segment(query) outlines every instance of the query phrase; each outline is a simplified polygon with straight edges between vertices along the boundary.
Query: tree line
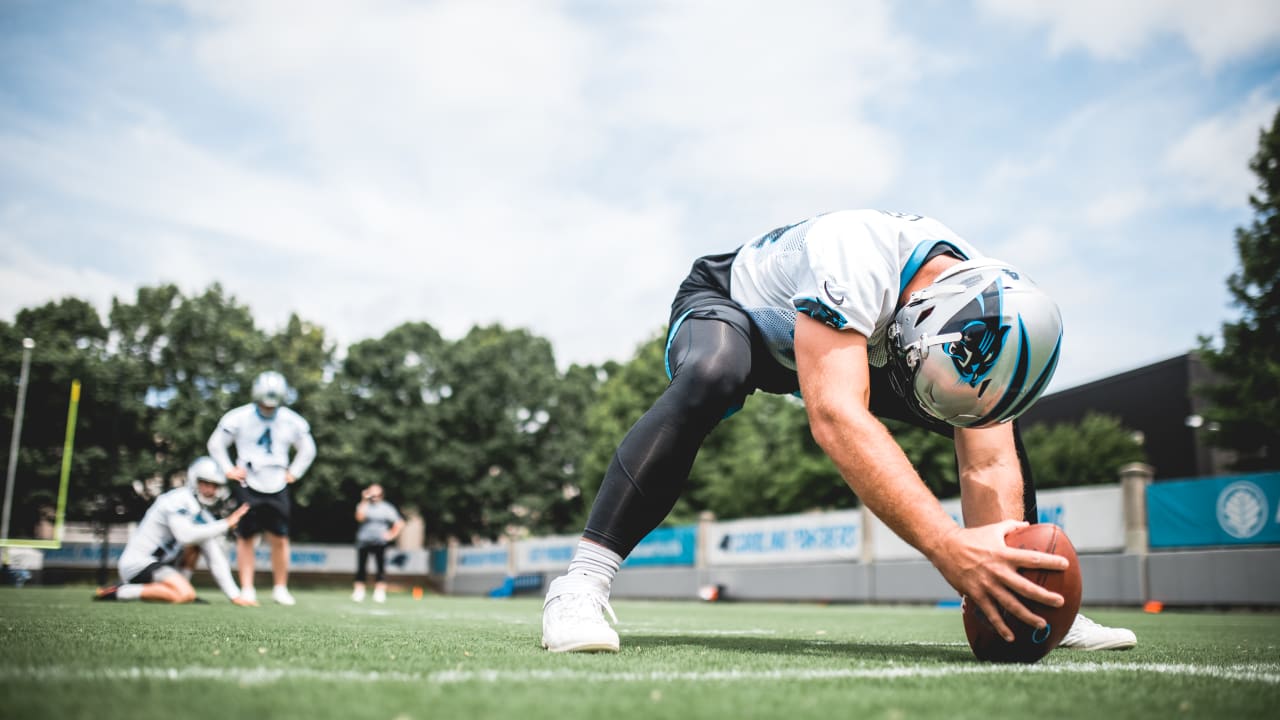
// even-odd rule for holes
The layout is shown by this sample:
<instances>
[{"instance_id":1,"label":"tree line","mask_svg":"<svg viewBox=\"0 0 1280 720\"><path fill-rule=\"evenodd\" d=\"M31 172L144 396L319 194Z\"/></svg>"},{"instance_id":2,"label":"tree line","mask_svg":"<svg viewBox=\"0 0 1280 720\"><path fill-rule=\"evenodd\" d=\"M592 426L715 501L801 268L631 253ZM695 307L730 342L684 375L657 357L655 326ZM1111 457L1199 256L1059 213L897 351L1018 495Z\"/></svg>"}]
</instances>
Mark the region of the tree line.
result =
<instances>
[{"instance_id":1,"label":"tree line","mask_svg":"<svg viewBox=\"0 0 1280 720\"><path fill-rule=\"evenodd\" d=\"M23 337L35 339L18 466L11 536L29 533L56 493L71 380L82 382L68 515L72 519L137 520L153 496L178 480L191 461L199 457L222 412L249 401L251 380L265 368L283 372L296 394L290 405L310 421L320 453L311 470L294 488L296 537L302 540L344 542L355 532L352 508L362 486L377 481L385 486L391 499L422 514L429 541L494 537L514 530L538 533L577 532L620 438L665 386L664 331L655 332L628 361L558 368L550 341L525 329L475 325L462 338L446 339L429 322L406 322L378 338L355 342L341 353L321 326L294 316L274 332L261 327L247 307L216 284L190 297L171 284L140 288L131 300L114 299L105 318L88 302L74 297L19 311L13 322L0 323L0 402L7 429L12 427ZM857 501L813 440L799 399L756 393L739 414L717 427L699 456L672 522L690 521L705 509L727 518L850 507ZM1141 448L1115 420L1093 417L1080 426L1032 431L1026 437L1041 487L1112 481L1120 463L1141 458ZM942 497L958 492L950 440L904 425L890 425L930 486ZM1077 456L1064 447L1091 447Z\"/></svg>"}]
</instances>

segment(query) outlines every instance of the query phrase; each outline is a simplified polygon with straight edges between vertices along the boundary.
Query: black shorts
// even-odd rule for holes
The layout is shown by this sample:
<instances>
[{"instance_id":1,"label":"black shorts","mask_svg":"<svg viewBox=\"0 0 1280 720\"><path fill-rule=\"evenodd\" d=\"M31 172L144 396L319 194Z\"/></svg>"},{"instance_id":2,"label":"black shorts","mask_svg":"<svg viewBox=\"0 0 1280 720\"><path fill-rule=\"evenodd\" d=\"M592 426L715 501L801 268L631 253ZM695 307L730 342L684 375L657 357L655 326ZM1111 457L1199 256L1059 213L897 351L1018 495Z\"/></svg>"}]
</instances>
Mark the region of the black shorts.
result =
<instances>
[{"instance_id":1,"label":"black shorts","mask_svg":"<svg viewBox=\"0 0 1280 720\"><path fill-rule=\"evenodd\" d=\"M242 504L248 504L250 509L234 529L237 537L247 539L258 535L265 531L283 537L288 537L291 502L288 487L276 493L262 493L237 483L231 483L233 496Z\"/></svg>"},{"instance_id":2,"label":"black shorts","mask_svg":"<svg viewBox=\"0 0 1280 720\"><path fill-rule=\"evenodd\" d=\"M680 286L672 304L665 356L668 376L672 374L669 355L672 342L684 321L691 318L719 320L731 326L750 343L752 357L750 383L752 388L775 394L787 394L797 392L799 387L795 372L779 364L771 355L761 333L744 310L730 296L730 271L737 252L702 257L695 260L689 274Z\"/></svg>"},{"instance_id":3,"label":"black shorts","mask_svg":"<svg viewBox=\"0 0 1280 720\"><path fill-rule=\"evenodd\" d=\"M154 582L161 582L167 577L177 572L171 563L158 560L147 566L142 570L126 580L127 584L148 584Z\"/></svg>"}]
</instances>

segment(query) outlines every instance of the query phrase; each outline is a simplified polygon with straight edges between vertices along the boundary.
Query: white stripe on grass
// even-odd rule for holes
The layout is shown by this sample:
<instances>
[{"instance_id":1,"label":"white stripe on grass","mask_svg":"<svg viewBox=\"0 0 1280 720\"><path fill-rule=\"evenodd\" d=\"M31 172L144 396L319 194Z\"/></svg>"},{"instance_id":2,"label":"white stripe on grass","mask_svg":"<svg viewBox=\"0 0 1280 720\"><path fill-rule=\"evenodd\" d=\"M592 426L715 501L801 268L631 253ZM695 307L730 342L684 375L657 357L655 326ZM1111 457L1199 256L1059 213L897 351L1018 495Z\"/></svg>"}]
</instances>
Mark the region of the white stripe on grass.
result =
<instances>
[{"instance_id":1,"label":"white stripe on grass","mask_svg":"<svg viewBox=\"0 0 1280 720\"><path fill-rule=\"evenodd\" d=\"M183 668L73 668L62 666L0 668L0 681L68 682L73 681L221 681L249 685L294 681L454 685L474 683L493 684L544 682L604 683L675 683L732 682L930 679L956 676L1129 673L1203 678L1280 686L1280 664L1248 664L1220 667L1163 663L1065 663L1028 665L1000 665L982 664L811 669L698 671L678 672L600 672L569 670L450 670L422 673L389 671L324 670L309 668L235 668L190 666Z\"/></svg>"}]
</instances>

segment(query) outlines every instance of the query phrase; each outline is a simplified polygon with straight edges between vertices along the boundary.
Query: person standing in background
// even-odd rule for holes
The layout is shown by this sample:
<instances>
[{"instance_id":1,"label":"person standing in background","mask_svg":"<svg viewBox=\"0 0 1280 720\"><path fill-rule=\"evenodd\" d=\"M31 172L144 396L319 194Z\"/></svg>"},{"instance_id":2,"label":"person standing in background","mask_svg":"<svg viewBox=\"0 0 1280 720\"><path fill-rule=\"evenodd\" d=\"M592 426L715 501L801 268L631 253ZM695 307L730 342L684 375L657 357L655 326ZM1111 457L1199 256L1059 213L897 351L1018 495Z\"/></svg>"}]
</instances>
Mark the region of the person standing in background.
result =
<instances>
[{"instance_id":1,"label":"person standing in background","mask_svg":"<svg viewBox=\"0 0 1280 720\"><path fill-rule=\"evenodd\" d=\"M405 521L394 505L384 499L384 493L380 484L374 484L362 491L362 500L355 510L355 518L360 524L356 535L357 557L357 567L352 597L355 602L363 602L366 592L367 568L368 559L371 555L375 562L375 583L373 595L374 602L383 603L386 598L385 567L385 552L388 544L395 540L405 525Z\"/></svg>"},{"instance_id":2,"label":"person standing in background","mask_svg":"<svg viewBox=\"0 0 1280 720\"><path fill-rule=\"evenodd\" d=\"M272 598L279 604L291 606L297 603L287 588L289 561L289 522L291 507L289 486L302 477L316 456L316 447L307 421L284 405L289 392L285 378L277 371L265 371L255 379L252 389L252 402L229 411L222 417L207 444L208 451L228 480L236 481L232 488L235 499L251 508L237 528L237 560L242 596L250 600L257 600L254 586L255 548L258 535L266 533L270 547L273 582ZM234 444L237 458L232 462L228 450ZM290 447L297 449L291 461L289 455Z\"/></svg>"}]
</instances>

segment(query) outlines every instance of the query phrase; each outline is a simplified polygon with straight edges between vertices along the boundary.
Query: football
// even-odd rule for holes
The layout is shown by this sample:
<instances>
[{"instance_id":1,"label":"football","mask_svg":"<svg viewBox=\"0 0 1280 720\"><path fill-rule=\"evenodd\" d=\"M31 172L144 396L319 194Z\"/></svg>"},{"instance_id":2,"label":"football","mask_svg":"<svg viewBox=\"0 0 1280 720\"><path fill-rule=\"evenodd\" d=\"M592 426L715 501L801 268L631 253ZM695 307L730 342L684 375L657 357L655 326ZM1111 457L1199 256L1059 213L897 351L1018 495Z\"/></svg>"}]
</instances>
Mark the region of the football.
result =
<instances>
[{"instance_id":1,"label":"football","mask_svg":"<svg viewBox=\"0 0 1280 720\"><path fill-rule=\"evenodd\" d=\"M1016 619L1006 611L1002 611L1003 620L1015 634L1015 641L1011 643L1004 641L976 605L966 601L963 610L963 623L969 644L976 657L983 661L1033 663L1044 657L1060 643L1074 621L1080 605L1082 585L1079 563L1073 546L1062 529L1054 524L1032 524L1012 532L1005 536L1007 546L1059 555L1071 563L1066 571L1057 571L1022 568L1019 572L1044 588L1062 595L1065 601L1063 607L1053 608L1021 598L1025 606L1048 622L1048 628L1038 630Z\"/></svg>"}]
</instances>

